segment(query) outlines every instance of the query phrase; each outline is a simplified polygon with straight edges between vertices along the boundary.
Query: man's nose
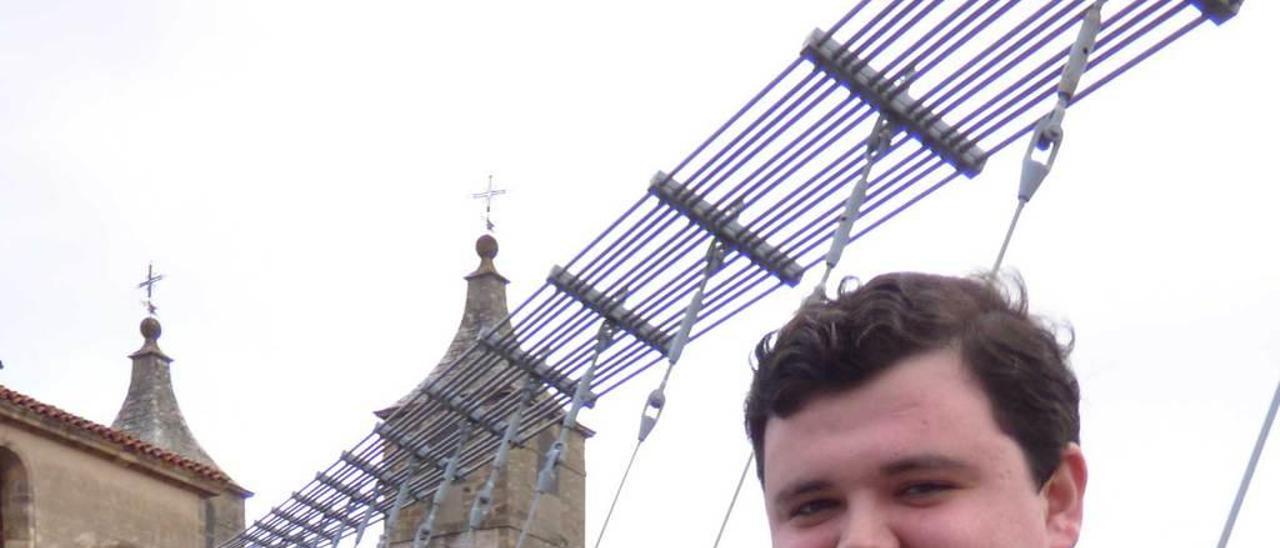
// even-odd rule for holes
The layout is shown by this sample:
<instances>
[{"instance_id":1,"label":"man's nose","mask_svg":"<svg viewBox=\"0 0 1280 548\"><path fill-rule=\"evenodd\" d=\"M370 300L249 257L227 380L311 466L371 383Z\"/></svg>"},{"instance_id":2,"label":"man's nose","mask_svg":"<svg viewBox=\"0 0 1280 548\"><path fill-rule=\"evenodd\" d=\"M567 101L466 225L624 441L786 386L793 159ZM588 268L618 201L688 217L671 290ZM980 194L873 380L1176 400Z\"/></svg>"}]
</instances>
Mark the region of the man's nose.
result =
<instances>
[{"instance_id":1,"label":"man's nose","mask_svg":"<svg viewBox=\"0 0 1280 548\"><path fill-rule=\"evenodd\" d=\"M886 519L872 508L863 507L846 513L839 541L838 548L900 548L900 545L890 525Z\"/></svg>"}]
</instances>

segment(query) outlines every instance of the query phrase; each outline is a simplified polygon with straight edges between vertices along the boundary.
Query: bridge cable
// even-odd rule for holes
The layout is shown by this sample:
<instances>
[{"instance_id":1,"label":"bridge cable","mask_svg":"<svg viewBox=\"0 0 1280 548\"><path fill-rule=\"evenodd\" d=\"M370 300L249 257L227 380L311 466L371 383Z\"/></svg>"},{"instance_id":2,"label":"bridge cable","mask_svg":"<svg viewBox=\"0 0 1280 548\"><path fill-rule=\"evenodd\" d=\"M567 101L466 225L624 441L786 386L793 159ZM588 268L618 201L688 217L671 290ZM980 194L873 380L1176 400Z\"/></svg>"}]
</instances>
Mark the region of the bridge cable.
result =
<instances>
[{"instance_id":1,"label":"bridge cable","mask_svg":"<svg viewBox=\"0 0 1280 548\"><path fill-rule=\"evenodd\" d=\"M825 265L822 277L815 287L811 298L819 298L825 295L826 285L832 272L842 258L844 249L849 242L852 228L857 219L866 197L872 168L878 159L889 150L890 143L898 128L883 114L877 118L870 136L866 140L866 160L849 196L846 200L844 210L836 227L833 231L831 245L825 259Z\"/></svg>"},{"instance_id":2,"label":"bridge cable","mask_svg":"<svg viewBox=\"0 0 1280 548\"><path fill-rule=\"evenodd\" d=\"M728 507L726 511L716 538L713 544L713 548L718 548L739 495L748 473L754 460L754 450L752 450L741 473Z\"/></svg>"},{"instance_id":3,"label":"bridge cable","mask_svg":"<svg viewBox=\"0 0 1280 548\"><path fill-rule=\"evenodd\" d=\"M614 334L617 328L610 320L603 320L597 334L592 359L589 366L579 379L569 410L564 416L557 439L547 450L545 460L539 472L533 499L516 543L516 548L522 548L532 524L541 496L551 490L556 479L556 469L563 457L568 441L569 432L577 426L577 416L583 407L602 354L615 341Z\"/></svg>"},{"instance_id":4,"label":"bridge cable","mask_svg":"<svg viewBox=\"0 0 1280 548\"><path fill-rule=\"evenodd\" d=\"M642 412L637 441L618 485L594 546L599 548L626 482L642 445L656 426L665 409L666 397L665 391L675 366L679 360L688 341L694 324L698 319L703 306L704 295L709 281L724 265L726 246L718 240L713 239L707 250L703 272L700 281L686 309L676 334L668 347L667 356L668 363L658 387L653 390L646 399ZM725 216L730 219L736 216L736 211Z\"/></svg>"},{"instance_id":5,"label":"bridge cable","mask_svg":"<svg viewBox=\"0 0 1280 548\"><path fill-rule=\"evenodd\" d=\"M1086 11L1076 40L1072 47L1057 88L1057 101L1052 111L1038 122L1025 152L1017 198L1018 202L992 271L993 275L998 273L1020 216L1025 206L1031 199L1051 170L1058 154L1064 135L1062 124L1066 109L1070 104L1081 77L1088 67L1088 57L1094 47L1101 25L1101 10L1107 0L1096 0ZM1047 158L1041 159L1036 157L1036 150L1047 151Z\"/></svg>"},{"instance_id":6,"label":"bridge cable","mask_svg":"<svg viewBox=\"0 0 1280 548\"><path fill-rule=\"evenodd\" d=\"M503 437L500 441L486 480L473 502L469 515L465 533L468 539L462 545L474 548L475 542L475 529L480 526L492 511L493 501L493 494L499 474L504 470L508 461L509 450L521 428L525 412L536 397L535 378L531 375L526 377L522 386L520 404L509 415Z\"/></svg>"},{"instance_id":7,"label":"bridge cable","mask_svg":"<svg viewBox=\"0 0 1280 548\"><path fill-rule=\"evenodd\" d=\"M425 459L416 454L411 457L410 462L406 465L409 472L399 483L396 496L394 500L382 534L377 544L378 548L386 548L390 546L391 538L400 515L402 507L407 504L410 493L410 484L416 471L424 466Z\"/></svg>"},{"instance_id":8,"label":"bridge cable","mask_svg":"<svg viewBox=\"0 0 1280 548\"><path fill-rule=\"evenodd\" d=\"M871 133L865 141L867 149L865 162L850 195L846 200L843 212L836 227L831 236L832 242L824 261L825 267L821 280L817 283L812 294L804 301L812 302L825 297L825 289L831 273L843 257L843 252L849 241L852 228L865 201L872 167L889 150L892 139L899 127L882 114L876 120ZM718 547L755 455L753 450L749 456L738 481L715 540L712 548ZM898 88L894 90L895 94L905 89L912 78L914 71L908 67L901 79Z\"/></svg>"},{"instance_id":9,"label":"bridge cable","mask_svg":"<svg viewBox=\"0 0 1280 548\"><path fill-rule=\"evenodd\" d=\"M1277 386L1257 440L1225 525L1218 544L1218 548L1226 548L1248 489L1250 485L1257 465L1280 406L1280 381Z\"/></svg>"},{"instance_id":10,"label":"bridge cable","mask_svg":"<svg viewBox=\"0 0 1280 548\"><path fill-rule=\"evenodd\" d=\"M433 537L435 525L440 508L444 505L450 489L459 478L459 461L472 433L473 424L464 419L459 426L460 430L458 439L452 453L448 459L440 482L437 486L432 499L430 510L413 533L412 548L425 548L430 542Z\"/></svg>"}]
</instances>

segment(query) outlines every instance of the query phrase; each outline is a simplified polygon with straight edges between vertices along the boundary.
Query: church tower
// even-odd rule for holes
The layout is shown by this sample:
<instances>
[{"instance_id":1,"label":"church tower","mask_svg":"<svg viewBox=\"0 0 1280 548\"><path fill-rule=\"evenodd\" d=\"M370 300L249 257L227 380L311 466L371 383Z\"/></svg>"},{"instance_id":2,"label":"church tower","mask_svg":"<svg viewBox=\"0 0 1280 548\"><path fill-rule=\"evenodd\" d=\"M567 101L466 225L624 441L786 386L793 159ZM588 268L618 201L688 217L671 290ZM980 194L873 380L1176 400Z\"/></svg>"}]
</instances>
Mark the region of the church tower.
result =
<instances>
[{"instance_id":1,"label":"church tower","mask_svg":"<svg viewBox=\"0 0 1280 548\"><path fill-rule=\"evenodd\" d=\"M445 502L438 511L430 548L514 548L532 503L538 471L547 449L555 441L558 426L541 432L523 446L512 446L505 469L498 475L493 494L492 512L473 533L474 540L465 540L470 508L490 473L490 465L480 468L451 486ZM580 426L571 433L554 488L541 496L524 548L582 548L585 544L585 440L593 433ZM510 332L510 326L504 323L508 315L506 292L507 279L497 271L494 261L498 251L497 240L487 233L476 241L476 251L480 260L478 267L464 278L467 284L466 300L457 332L439 364L422 384L438 382L446 369L443 365L452 363L472 345L482 331L496 326L499 332ZM429 500L405 507L400 513L390 537L391 547L412 547L413 534L430 510ZM402 406L408 404L418 389L392 407L376 413L385 420ZM504 361L496 364L486 376L491 377L512 371L513 367Z\"/></svg>"},{"instance_id":2,"label":"church tower","mask_svg":"<svg viewBox=\"0 0 1280 548\"><path fill-rule=\"evenodd\" d=\"M170 378L170 365L173 360L158 347L158 339L161 334L161 324L154 316L149 316L142 321L140 329L144 339L143 346L129 356L132 361L131 383L125 399L112 425L113 429L120 430L148 443L212 466L217 466L195 439L188 426L179 408Z\"/></svg>"},{"instance_id":3,"label":"church tower","mask_svg":"<svg viewBox=\"0 0 1280 548\"><path fill-rule=\"evenodd\" d=\"M217 465L196 440L189 428L179 407L171 382L170 365L173 360L160 349L157 343L162 331L160 322L152 315L142 321L140 328L144 341L142 347L129 356L132 361L131 382L125 399L111 427L149 444L206 465L220 471ZM244 528L244 499L251 494L228 479L225 492L205 499L203 513L205 532L210 545L214 545L233 536Z\"/></svg>"}]
</instances>

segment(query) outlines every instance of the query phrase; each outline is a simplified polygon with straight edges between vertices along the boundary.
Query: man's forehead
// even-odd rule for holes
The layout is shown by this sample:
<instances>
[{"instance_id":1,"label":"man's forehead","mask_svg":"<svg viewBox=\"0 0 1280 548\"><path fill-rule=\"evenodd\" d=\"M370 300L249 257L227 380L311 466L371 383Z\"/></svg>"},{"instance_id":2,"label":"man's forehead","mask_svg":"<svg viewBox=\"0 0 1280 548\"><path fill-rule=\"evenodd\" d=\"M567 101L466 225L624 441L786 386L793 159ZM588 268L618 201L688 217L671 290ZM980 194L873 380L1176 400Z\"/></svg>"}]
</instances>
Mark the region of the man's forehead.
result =
<instances>
[{"instance_id":1,"label":"man's forehead","mask_svg":"<svg viewBox=\"0 0 1280 548\"><path fill-rule=\"evenodd\" d=\"M974 375L963 364L958 350L940 349L911 356L889 367L865 382L850 388L816 392L786 418L771 416L766 424L802 422L792 419L809 415L822 415L825 420L808 426L841 427L887 416L897 416L917 410L984 402L988 408L990 401Z\"/></svg>"},{"instance_id":2,"label":"man's forehead","mask_svg":"<svg viewBox=\"0 0 1280 548\"><path fill-rule=\"evenodd\" d=\"M877 474L882 466L915 455L932 455L958 460L967 452L977 450L975 434L1004 435L997 427L987 398L954 351L937 351L904 360L868 383L851 389L816 396L787 418L771 417L766 426L764 443L766 483L783 475L794 477L797 464L812 465L839 458L844 472L860 475Z\"/></svg>"}]
</instances>

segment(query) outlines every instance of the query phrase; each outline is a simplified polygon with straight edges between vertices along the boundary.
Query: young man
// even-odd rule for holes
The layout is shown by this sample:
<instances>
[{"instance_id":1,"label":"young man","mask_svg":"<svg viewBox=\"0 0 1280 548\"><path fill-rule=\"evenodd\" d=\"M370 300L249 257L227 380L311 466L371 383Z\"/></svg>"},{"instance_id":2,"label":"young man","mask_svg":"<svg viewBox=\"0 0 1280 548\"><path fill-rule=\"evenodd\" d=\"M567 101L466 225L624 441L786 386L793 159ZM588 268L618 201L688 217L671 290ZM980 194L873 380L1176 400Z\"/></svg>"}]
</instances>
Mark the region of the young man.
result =
<instances>
[{"instance_id":1,"label":"young man","mask_svg":"<svg viewBox=\"0 0 1280 548\"><path fill-rule=\"evenodd\" d=\"M1049 328L1028 313L1020 284L1012 298L992 281L907 273L881 275L856 290L829 301L806 304L788 324L757 347L757 369L746 404L746 424L755 452L775 548L1071 548L1078 540L1087 472L1079 444L1078 385L1066 362L1068 351Z\"/></svg>"}]
</instances>

